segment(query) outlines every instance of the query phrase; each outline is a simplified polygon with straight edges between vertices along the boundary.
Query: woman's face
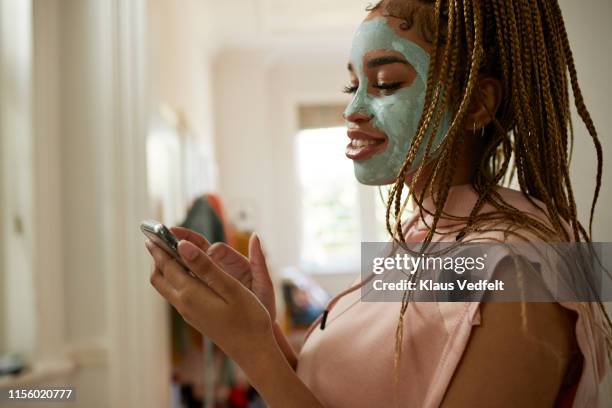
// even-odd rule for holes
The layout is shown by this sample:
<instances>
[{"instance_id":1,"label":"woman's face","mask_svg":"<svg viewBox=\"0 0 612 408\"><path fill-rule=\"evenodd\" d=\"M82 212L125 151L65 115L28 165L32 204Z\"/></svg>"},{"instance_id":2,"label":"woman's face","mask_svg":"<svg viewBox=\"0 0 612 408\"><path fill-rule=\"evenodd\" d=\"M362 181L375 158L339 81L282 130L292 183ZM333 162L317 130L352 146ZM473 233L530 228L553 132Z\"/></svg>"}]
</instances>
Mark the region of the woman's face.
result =
<instances>
[{"instance_id":1,"label":"woman's face","mask_svg":"<svg viewBox=\"0 0 612 408\"><path fill-rule=\"evenodd\" d=\"M355 94L344 114L348 124L348 134L350 142L346 150L346 156L353 160L356 178L363 184L374 185L389 184L395 180L405 159L412 141L416 133L420 117L423 111L431 48L419 35L415 28L408 30L400 30L401 19L382 16L374 11L359 27L354 37L348 68L352 82L347 91ZM433 148L437 147L448 126L449 115L445 114L439 131L434 141ZM423 144L410 171L414 171L421 162L424 151Z\"/></svg>"}]
</instances>

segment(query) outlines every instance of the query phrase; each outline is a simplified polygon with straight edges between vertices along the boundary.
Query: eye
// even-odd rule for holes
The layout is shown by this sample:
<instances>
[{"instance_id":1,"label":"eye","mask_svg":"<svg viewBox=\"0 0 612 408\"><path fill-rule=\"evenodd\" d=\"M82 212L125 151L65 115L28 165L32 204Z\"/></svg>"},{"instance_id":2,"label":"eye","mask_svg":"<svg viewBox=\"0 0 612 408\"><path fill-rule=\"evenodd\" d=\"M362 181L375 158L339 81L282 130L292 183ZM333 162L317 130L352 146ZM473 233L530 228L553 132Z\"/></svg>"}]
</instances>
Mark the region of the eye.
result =
<instances>
[{"instance_id":1,"label":"eye","mask_svg":"<svg viewBox=\"0 0 612 408\"><path fill-rule=\"evenodd\" d=\"M354 85L351 84L351 85L344 86L342 92L349 94L353 94L357 92L358 86Z\"/></svg>"},{"instance_id":2,"label":"eye","mask_svg":"<svg viewBox=\"0 0 612 408\"><path fill-rule=\"evenodd\" d=\"M393 92L395 91L402 87L403 83L400 81L396 82L382 83L378 83L373 87L382 91L380 92L387 95L394 93Z\"/></svg>"}]
</instances>

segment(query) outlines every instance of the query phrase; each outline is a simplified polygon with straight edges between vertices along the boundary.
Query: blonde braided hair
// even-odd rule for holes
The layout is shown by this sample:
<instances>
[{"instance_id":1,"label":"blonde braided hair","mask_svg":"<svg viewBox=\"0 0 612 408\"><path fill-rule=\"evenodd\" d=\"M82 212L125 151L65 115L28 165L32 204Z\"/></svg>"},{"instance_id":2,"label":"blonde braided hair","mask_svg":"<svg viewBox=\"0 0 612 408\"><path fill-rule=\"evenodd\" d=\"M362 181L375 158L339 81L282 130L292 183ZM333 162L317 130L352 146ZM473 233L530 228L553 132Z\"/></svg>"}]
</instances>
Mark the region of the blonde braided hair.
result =
<instances>
[{"instance_id":1,"label":"blonde braided hair","mask_svg":"<svg viewBox=\"0 0 612 408\"><path fill-rule=\"evenodd\" d=\"M466 222L457 239L475 230L485 230L492 222L507 221L507 226L519 225L546 242L591 241L594 213L601 186L602 170L602 150L596 129L584 102L562 14L557 0L383 0L367 10L380 10L382 15L403 19L400 29L418 28L423 38L433 44L434 49L428 75L424 109L418 128L403 165L389 193L386 212L386 226L394 241L401 244L405 241L402 226L402 194L409 170L424 143L424 158L409 182L408 197L413 199L422 219L425 212L433 217L423 247L427 246L436 234L445 234L435 229L442 216ZM458 148L465 135L464 128L468 107L478 91L477 82L482 74L494 76L502 82L503 97L499 108L483 131L483 152L471 184L479 196L468 217L458 217L443 213L456 165ZM591 207L588 233L579 221L569 173L569 166L574 139L570 110L569 84L572 88L576 110L587 129L596 151L597 163L596 185ZM527 200L533 203L532 197L544 202L546 223L522 212L506 202L495 190L496 186L510 181L515 176ZM453 118L443 141L434 153L432 143L442 120L442 112L447 108L451 110ZM409 299L404 295L396 335L396 372L400 360L404 317ZM425 164L433 167L425 180L421 195L417 197L414 191ZM435 208L432 212L423 207L423 198L429 192ZM610 339L610 320L600 301L599 305L606 319L606 339ZM479 212L486 203L495 211L484 213ZM507 233L521 236L508 226Z\"/></svg>"}]
</instances>

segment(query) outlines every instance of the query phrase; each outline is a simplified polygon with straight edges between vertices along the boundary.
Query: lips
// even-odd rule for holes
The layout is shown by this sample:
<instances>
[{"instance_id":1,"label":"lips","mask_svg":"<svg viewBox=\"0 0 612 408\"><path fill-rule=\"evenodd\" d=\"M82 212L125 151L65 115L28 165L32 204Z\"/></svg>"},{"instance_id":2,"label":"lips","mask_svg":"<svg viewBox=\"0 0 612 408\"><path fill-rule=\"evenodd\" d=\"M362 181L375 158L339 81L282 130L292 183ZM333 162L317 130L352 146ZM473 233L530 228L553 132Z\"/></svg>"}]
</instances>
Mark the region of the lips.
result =
<instances>
[{"instance_id":1,"label":"lips","mask_svg":"<svg viewBox=\"0 0 612 408\"><path fill-rule=\"evenodd\" d=\"M350 141L346 148L345 155L352 160L367 160L376 154L385 150L387 143L387 137L376 136L363 132L349 129L348 134Z\"/></svg>"}]
</instances>

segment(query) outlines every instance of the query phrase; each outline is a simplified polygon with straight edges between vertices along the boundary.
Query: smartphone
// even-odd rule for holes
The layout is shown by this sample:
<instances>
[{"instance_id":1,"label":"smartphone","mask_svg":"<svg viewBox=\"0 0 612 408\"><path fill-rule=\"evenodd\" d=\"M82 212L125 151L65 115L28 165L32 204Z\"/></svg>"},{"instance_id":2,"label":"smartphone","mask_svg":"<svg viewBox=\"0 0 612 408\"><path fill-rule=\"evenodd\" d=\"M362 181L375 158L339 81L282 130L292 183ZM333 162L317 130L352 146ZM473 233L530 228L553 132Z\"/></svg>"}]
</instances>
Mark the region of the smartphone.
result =
<instances>
[{"instance_id":1,"label":"smartphone","mask_svg":"<svg viewBox=\"0 0 612 408\"><path fill-rule=\"evenodd\" d=\"M189 270L182 260L178 252L178 248L177 248L179 241L173 233L163 224L158 221L152 220L146 220L141 222L140 228L142 232L158 246L165 250L170 255L178 261L185 269Z\"/></svg>"}]
</instances>

